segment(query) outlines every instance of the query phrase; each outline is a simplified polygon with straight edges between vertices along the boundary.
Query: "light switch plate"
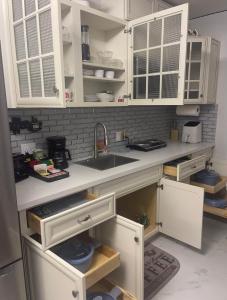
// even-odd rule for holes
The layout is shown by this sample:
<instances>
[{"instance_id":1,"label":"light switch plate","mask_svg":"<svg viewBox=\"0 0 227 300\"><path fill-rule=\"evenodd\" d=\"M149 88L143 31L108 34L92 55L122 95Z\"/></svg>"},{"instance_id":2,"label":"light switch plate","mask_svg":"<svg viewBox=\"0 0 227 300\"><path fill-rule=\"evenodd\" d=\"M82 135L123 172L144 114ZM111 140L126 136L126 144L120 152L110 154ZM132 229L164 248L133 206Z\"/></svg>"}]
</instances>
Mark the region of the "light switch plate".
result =
<instances>
[{"instance_id":1,"label":"light switch plate","mask_svg":"<svg viewBox=\"0 0 227 300\"><path fill-rule=\"evenodd\" d=\"M21 152L22 154L26 154L27 153L32 154L33 152L36 148L36 143L25 143L21 144Z\"/></svg>"}]
</instances>

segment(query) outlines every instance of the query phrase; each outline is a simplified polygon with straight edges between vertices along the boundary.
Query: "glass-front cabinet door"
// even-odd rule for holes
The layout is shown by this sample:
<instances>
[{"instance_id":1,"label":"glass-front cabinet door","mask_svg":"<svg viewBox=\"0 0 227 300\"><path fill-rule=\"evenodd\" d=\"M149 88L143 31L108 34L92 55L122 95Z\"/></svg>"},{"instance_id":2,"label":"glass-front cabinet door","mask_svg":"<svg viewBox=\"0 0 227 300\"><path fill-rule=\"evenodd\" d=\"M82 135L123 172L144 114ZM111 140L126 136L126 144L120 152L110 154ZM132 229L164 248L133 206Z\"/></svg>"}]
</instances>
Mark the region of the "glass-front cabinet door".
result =
<instances>
[{"instance_id":1,"label":"glass-front cabinet door","mask_svg":"<svg viewBox=\"0 0 227 300\"><path fill-rule=\"evenodd\" d=\"M204 62L205 48L206 47L204 38L194 37L188 37L187 48L186 65L185 82L185 92L184 97L185 99L185 103L203 103L204 96L203 93L204 88L203 85Z\"/></svg>"},{"instance_id":2,"label":"glass-front cabinet door","mask_svg":"<svg viewBox=\"0 0 227 300\"><path fill-rule=\"evenodd\" d=\"M50 106L63 107L63 95L62 64L61 55L59 21L59 5L57 0L8 0L9 8L9 24L10 28L15 80L17 96L17 106L29 107L33 106L46 107Z\"/></svg>"},{"instance_id":3,"label":"glass-front cabinet door","mask_svg":"<svg viewBox=\"0 0 227 300\"><path fill-rule=\"evenodd\" d=\"M188 11L188 5L186 4L172 8L129 22L129 26L131 30L129 37L130 52L129 59L129 87L131 95L131 99L130 104L141 105L182 105L184 100L184 88L185 66L187 39Z\"/></svg>"}]
</instances>

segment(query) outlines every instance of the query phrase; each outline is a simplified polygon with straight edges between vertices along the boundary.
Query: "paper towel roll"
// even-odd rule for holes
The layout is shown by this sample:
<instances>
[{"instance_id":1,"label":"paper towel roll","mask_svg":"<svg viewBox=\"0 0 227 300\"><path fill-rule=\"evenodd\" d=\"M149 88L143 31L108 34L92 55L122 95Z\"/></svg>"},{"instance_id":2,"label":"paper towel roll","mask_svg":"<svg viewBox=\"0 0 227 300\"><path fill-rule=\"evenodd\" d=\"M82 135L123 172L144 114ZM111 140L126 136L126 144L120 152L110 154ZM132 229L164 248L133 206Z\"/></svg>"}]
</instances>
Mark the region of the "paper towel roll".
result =
<instances>
[{"instance_id":1,"label":"paper towel roll","mask_svg":"<svg viewBox=\"0 0 227 300\"><path fill-rule=\"evenodd\" d=\"M200 106L198 105L184 105L182 106L177 106L176 110L176 114L180 116L199 116L200 114Z\"/></svg>"}]
</instances>

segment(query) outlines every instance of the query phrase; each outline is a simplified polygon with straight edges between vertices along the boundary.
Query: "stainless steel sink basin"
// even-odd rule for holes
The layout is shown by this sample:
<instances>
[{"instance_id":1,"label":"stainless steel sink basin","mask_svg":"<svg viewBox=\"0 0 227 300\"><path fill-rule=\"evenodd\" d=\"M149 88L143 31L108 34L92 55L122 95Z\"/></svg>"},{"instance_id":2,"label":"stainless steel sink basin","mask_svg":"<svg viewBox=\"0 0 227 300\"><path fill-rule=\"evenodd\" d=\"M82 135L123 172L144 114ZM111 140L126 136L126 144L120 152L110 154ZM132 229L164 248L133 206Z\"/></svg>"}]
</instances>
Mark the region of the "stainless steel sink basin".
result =
<instances>
[{"instance_id":1,"label":"stainless steel sink basin","mask_svg":"<svg viewBox=\"0 0 227 300\"><path fill-rule=\"evenodd\" d=\"M115 155L109 154L111 155L107 155L96 158L97 159L93 158L78 162L76 164L82 165L88 167L99 170L105 170L119 166L138 161L137 159L134 159L126 157Z\"/></svg>"}]
</instances>

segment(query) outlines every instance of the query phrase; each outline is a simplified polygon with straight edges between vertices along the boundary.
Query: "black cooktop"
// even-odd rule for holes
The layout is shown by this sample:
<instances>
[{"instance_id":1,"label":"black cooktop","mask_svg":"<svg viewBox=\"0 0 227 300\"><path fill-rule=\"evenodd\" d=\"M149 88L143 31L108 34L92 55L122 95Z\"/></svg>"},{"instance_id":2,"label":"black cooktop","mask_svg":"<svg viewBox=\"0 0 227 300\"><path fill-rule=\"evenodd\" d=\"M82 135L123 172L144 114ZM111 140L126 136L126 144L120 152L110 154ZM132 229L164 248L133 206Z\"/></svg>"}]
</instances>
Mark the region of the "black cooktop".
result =
<instances>
[{"instance_id":1,"label":"black cooktop","mask_svg":"<svg viewBox=\"0 0 227 300\"><path fill-rule=\"evenodd\" d=\"M128 148L141 151L145 151L146 152L161 148L167 146L166 142L160 140L154 139L147 139L149 140L138 141L127 145Z\"/></svg>"}]
</instances>

